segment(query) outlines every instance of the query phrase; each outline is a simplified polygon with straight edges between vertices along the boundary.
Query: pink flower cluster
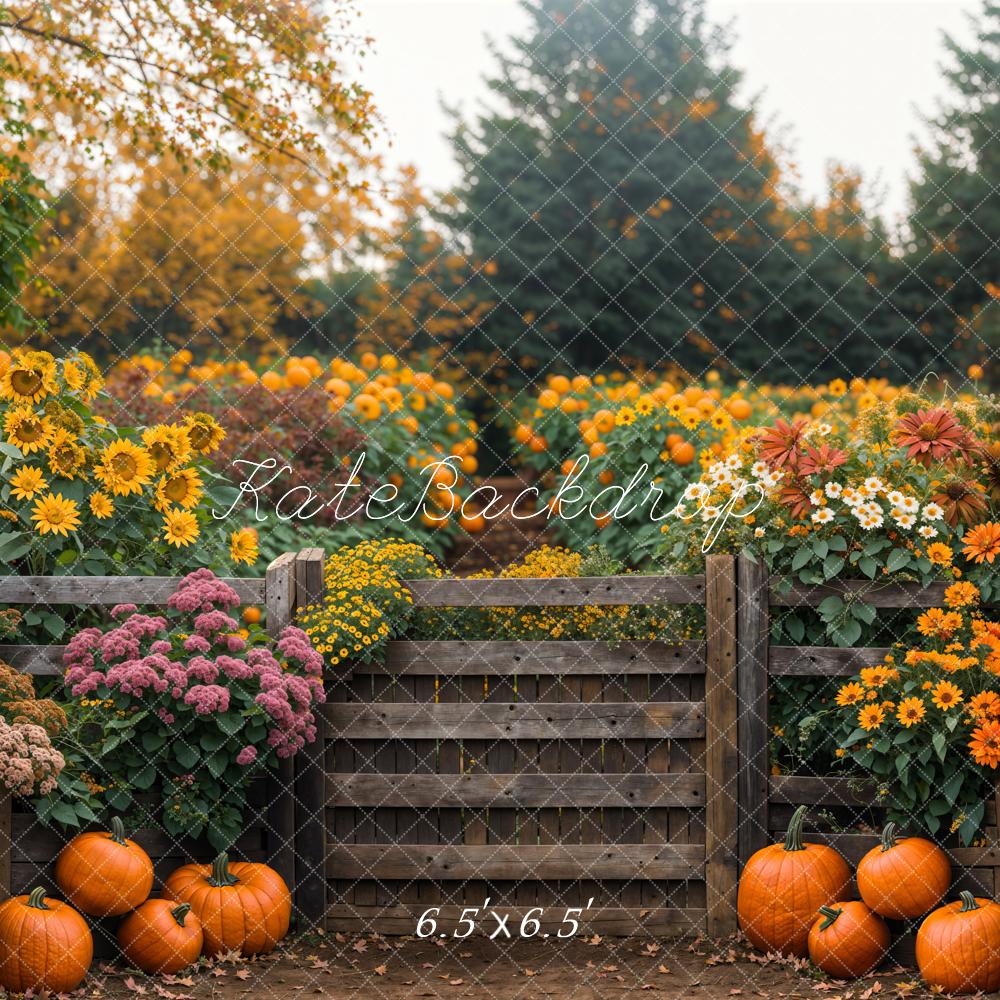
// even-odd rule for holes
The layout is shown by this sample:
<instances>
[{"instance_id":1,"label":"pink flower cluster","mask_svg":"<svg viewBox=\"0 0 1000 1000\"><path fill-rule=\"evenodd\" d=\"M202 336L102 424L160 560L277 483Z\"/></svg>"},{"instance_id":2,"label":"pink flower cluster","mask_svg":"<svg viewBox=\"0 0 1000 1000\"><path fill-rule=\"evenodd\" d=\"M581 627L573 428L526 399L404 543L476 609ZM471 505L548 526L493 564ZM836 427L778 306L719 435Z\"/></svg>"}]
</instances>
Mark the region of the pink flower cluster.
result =
<instances>
[{"instance_id":1,"label":"pink flower cluster","mask_svg":"<svg viewBox=\"0 0 1000 1000\"><path fill-rule=\"evenodd\" d=\"M124 696L126 711L143 703L165 725L183 724L194 717L205 721L234 709L246 717L262 714L267 728L266 745L280 757L289 757L317 736L312 706L325 700L322 681L323 659L302 630L291 625L283 630L273 649L257 642L250 646L237 632L239 625L227 612L240 602L234 590L205 568L186 576L167 604L175 613L175 621L139 613L134 605L118 605L112 612L118 624L106 631L93 627L80 630L66 646L64 683L76 698L97 692L99 697ZM236 761L244 767L257 760L257 748L245 745Z\"/></svg>"},{"instance_id":2,"label":"pink flower cluster","mask_svg":"<svg viewBox=\"0 0 1000 1000\"><path fill-rule=\"evenodd\" d=\"M46 795L56 787L57 779L66 764L62 754L53 747L47 733L41 726L24 723L9 724L0 716L0 786L19 796Z\"/></svg>"}]
</instances>

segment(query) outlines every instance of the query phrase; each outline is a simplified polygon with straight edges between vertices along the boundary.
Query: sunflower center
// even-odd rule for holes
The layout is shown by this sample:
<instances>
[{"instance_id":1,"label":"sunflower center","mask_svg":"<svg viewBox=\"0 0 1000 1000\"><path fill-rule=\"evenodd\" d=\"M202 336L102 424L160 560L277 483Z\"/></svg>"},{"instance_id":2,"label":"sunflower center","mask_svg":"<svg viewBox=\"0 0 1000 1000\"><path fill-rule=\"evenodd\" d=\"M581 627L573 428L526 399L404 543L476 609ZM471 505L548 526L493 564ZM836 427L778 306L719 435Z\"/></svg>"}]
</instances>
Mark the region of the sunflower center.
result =
<instances>
[{"instance_id":1,"label":"sunflower center","mask_svg":"<svg viewBox=\"0 0 1000 1000\"><path fill-rule=\"evenodd\" d=\"M923 422L917 429L917 436L923 441L931 442L937 439L939 435L938 429L936 425L928 422Z\"/></svg>"},{"instance_id":2,"label":"sunflower center","mask_svg":"<svg viewBox=\"0 0 1000 1000\"><path fill-rule=\"evenodd\" d=\"M196 449L201 450L207 447L211 441L211 433L209 429L201 425L195 425L190 428L190 439L192 444Z\"/></svg>"},{"instance_id":3,"label":"sunflower center","mask_svg":"<svg viewBox=\"0 0 1000 1000\"><path fill-rule=\"evenodd\" d=\"M18 428L18 436L21 440L31 443L41 439L44 435L43 427L40 421L29 418L23 421Z\"/></svg>"},{"instance_id":4,"label":"sunflower center","mask_svg":"<svg viewBox=\"0 0 1000 1000\"><path fill-rule=\"evenodd\" d=\"M43 382L42 377L36 372L31 370L19 369L12 374L11 379L11 384L13 388L19 395L26 396L32 396L41 389Z\"/></svg>"},{"instance_id":5,"label":"sunflower center","mask_svg":"<svg viewBox=\"0 0 1000 1000\"><path fill-rule=\"evenodd\" d=\"M175 502L179 502L185 499L188 495L188 488L187 481L182 477L174 477L168 480L164 488L164 492L168 498Z\"/></svg>"},{"instance_id":6,"label":"sunflower center","mask_svg":"<svg viewBox=\"0 0 1000 1000\"><path fill-rule=\"evenodd\" d=\"M137 465L133 457L127 454L122 453L114 456L111 462L112 469L117 476L124 480L131 480L136 476L137 470Z\"/></svg>"},{"instance_id":7,"label":"sunflower center","mask_svg":"<svg viewBox=\"0 0 1000 1000\"><path fill-rule=\"evenodd\" d=\"M149 446L150 453L154 460L158 471L165 471L172 464L174 457L169 446L161 442L157 442Z\"/></svg>"},{"instance_id":8,"label":"sunflower center","mask_svg":"<svg viewBox=\"0 0 1000 1000\"><path fill-rule=\"evenodd\" d=\"M50 524L61 524L65 519L65 511L61 508L57 506L49 508L46 512L46 518Z\"/></svg>"}]
</instances>

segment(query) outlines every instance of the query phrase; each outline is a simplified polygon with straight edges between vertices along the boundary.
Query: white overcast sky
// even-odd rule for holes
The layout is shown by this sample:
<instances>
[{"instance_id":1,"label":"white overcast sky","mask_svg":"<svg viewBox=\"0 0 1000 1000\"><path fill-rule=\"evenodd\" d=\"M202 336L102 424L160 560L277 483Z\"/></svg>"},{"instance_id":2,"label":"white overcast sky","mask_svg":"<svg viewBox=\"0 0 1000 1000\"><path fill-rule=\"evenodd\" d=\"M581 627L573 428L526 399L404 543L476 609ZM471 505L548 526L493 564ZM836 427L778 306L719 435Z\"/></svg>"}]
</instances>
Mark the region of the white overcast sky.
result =
<instances>
[{"instance_id":1,"label":"white overcast sky","mask_svg":"<svg viewBox=\"0 0 1000 1000\"><path fill-rule=\"evenodd\" d=\"M981 7L975 0L708 0L708 10L716 21L732 22L736 41L733 58L744 71L746 96L760 94L765 121L777 126L783 142L790 147L806 194L822 192L826 163L833 158L860 168L874 190L881 193L884 214L891 219L906 212L906 175L913 170L913 139L921 134L920 112L932 111L945 92L939 69L943 57L942 30L964 39L970 38L967 15ZM481 75L492 67L484 37L505 38L525 25L517 0L362 0L362 28L375 39L375 48L366 60L364 74L392 138L391 160L415 163L426 186L444 189L456 178L455 166L444 133L449 123L440 99L471 109L486 94Z\"/></svg>"}]
</instances>

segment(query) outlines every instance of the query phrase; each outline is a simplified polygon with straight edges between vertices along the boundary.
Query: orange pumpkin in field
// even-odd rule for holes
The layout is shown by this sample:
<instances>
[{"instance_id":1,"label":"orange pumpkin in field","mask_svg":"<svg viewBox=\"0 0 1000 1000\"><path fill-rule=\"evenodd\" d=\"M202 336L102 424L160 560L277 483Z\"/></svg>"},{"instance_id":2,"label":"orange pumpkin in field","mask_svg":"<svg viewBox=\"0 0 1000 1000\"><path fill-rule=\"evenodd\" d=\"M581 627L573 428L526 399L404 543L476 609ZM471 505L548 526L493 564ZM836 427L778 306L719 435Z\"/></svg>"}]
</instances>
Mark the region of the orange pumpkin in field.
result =
<instances>
[{"instance_id":1,"label":"orange pumpkin in field","mask_svg":"<svg viewBox=\"0 0 1000 1000\"><path fill-rule=\"evenodd\" d=\"M192 864L184 865L169 876L164 885L164 896L179 902L188 902L201 923L204 937L203 954L211 956L230 951L239 951L245 956L270 952L287 933L291 914L291 897L287 886L279 874L266 865L247 862L230 863L223 853L210 865Z\"/></svg>"},{"instance_id":2,"label":"orange pumpkin in field","mask_svg":"<svg viewBox=\"0 0 1000 1000\"><path fill-rule=\"evenodd\" d=\"M71 903L84 913L96 917L119 916L133 909L148 898L153 884L153 865L147 853L136 843L125 838L121 818L113 817L110 832L87 832L74 837L59 854L55 868L55 877L60 888Z\"/></svg>"},{"instance_id":3,"label":"orange pumpkin in field","mask_svg":"<svg viewBox=\"0 0 1000 1000\"><path fill-rule=\"evenodd\" d=\"M921 975L927 984L946 993L992 993L1000 989L1000 906L988 899L975 898L969 891L961 891L960 900L935 909L921 924L916 937L916 960Z\"/></svg>"},{"instance_id":4,"label":"orange pumpkin in field","mask_svg":"<svg viewBox=\"0 0 1000 1000\"><path fill-rule=\"evenodd\" d=\"M898 839L896 835L896 823L888 822L883 831L881 844L867 853L858 864L857 879L859 894L871 909L882 916L894 919L916 918L922 916L939 904L944 897L951 882L951 867L947 856L942 849L927 839L916 837Z\"/></svg>"},{"instance_id":5,"label":"orange pumpkin in field","mask_svg":"<svg viewBox=\"0 0 1000 1000\"><path fill-rule=\"evenodd\" d=\"M123 954L129 963L148 974L170 974L178 972L197 961L203 946L203 934L199 918L190 912L192 904L150 898L124 919L117 932L117 938Z\"/></svg>"},{"instance_id":6,"label":"orange pumpkin in field","mask_svg":"<svg viewBox=\"0 0 1000 1000\"><path fill-rule=\"evenodd\" d=\"M78 987L88 972L93 956L93 942L91 933L84 918L65 902L46 898L44 888L34 888L30 894L12 898L0 905L0 987L9 992L19 994L31 989L36 994L44 990L53 993L69 993Z\"/></svg>"},{"instance_id":7,"label":"orange pumpkin in field","mask_svg":"<svg viewBox=\"0 0 1000 1000\"><path fill-rule=\"evenodd\" d=\"M773 844L758 851L748 860L739 882L737 904L739 926L753 946L763 951L776 951L788 956L806 957L809 932L819 907L847 896L852 874L841 855L828 846L802 842L802 827L807 807L801 805L793 815L783 844Z\"/></svg>"},{"instance_id":8,"label":"orange pumpkin in field","mask_svg":"<svg viewBox=\"0 0 1000 1000\"><path fill-rule=\"evenodd\" d=\"M890 932L883 920L861 901L834 902L819 908L819 916L808 934L808 951L811 961L819 968L830 975L841 979L862 977L877 967L885 958L890 942Z\"/></svg>"}]
</instances>

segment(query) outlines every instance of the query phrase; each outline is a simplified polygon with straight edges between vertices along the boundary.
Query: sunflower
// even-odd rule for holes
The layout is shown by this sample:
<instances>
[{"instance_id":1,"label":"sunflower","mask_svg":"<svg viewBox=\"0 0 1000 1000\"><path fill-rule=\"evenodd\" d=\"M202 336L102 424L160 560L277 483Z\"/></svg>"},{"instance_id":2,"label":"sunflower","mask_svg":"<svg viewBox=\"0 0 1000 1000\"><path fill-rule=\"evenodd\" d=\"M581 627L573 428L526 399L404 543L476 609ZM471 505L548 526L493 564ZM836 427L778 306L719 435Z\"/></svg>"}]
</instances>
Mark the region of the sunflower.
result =
<instances>
[{"instance_id":1,"label":"sunflower","mask_svg":"<svg viewBox=\"0 0 1000 1000\"><path fill-rule=\"evenodd\" d=\"M4 418L4 426L8 443L16 446L26 455L46 447L51 439L53 429L49 417L37 413L29 407L14 407L8 410Z\"/></svg>"},{"instance_id":2,"label":"sunflower","mask_svg":"<svg viewBox=\"0 0 1000 1000\"><path fill-rule=\"evenodd\" d=\"M907 457L927 466L933 461L943 461L967 449L969 442L968 433L948 410L939 407L929 410L922 410L902 416L893 430L894 443L907 450Z\"/></svg>"},{"instance_id":3,"label":"sunflower","mask_svg":"<svg viewBox=\"0 0 1000 1000\"><path fill-rule=\"evenodd\" d=\"M89 505L92 515L99 520L104 520L110 518L114 513L114 504L111 498L102 492L96 491L91 496L89 500Z\"/></svg>"},{"instance_id":4,"label":"sunflower","mask_svg":"<svg viewBox=\"0 0 1000 1000\"><path fill-rule=\"evenodd\" d=\"M126 495L142 493L142 487L149 483L153 469L153 462L148 452L143 448L126 439L120 438L103 448L100 459L94 468L94 473L99 480L116 495Z\"/></svg>"},{"instance_id":5,"label":"sunflower","mask_svg":"<svg viewBox=\"0 0 1000 1000\"><path fill-rule=\"evenodd\" d=\"M234 563L251 565L257 561L259 554L257 532L251 528L243 528L231 533L230 552L231 559Z\"/></svg>"},{"instance_id":6,"label":"sunflower","mask_svg":"<svg viewBox=\"0 0 1000 1000\"><path fill-rule=\"evenodd\" d=\"M636 411L630 407L625 406L615 415L615 422L616 426L629 426L636 422Z\"/></svg>"},{"instance_id":7,"label":"sunflower","mask_svg":"<svg viewBox=\"0 0 1000 1000\"><path fill-rule=\"evenodd\" d=\"M977 520L989 509L982 493L982 489L978 483L955 477L947 480L938 487L938 491L932 497L932 501L943 509L943 515L948 524L954 526L961 521L969 525Z\"/></svg>"},{"instance_id":8,"label":"sunflower","mask_svg":"<svg viewBox=\"0 0 1000 1000\"><path fill-rule=\"evenodd\" d=\"M84 352L79 352L75 358L65 360L63 364L63 377L67 387L73 392L77 393L86 401L91 400L103 387L104 381L97 366L91 357Z\"/></svg>"},{"instance_id":9,"label":"sunflower","mask_svg":"<svg viewBox=\"0 0 1000 1000\"><path fill-rule=\"evenodd\" d=\"M156 486L156 508L162 512L172 505L178 505L185 509L190 509L196 506L203 495L202 482L196 469L181 469L161 477Z\"/></svg>"},{"instance_id":10,"label":"sunflower","mask_svg":"<svg viewBox=\"0 0 1000 1000\"><path fill-rule=\"evenodd\" d=\"M971 740L968 745L973 760L980 766L988 766L995 770L1000 762L1000 723L984 721L973 731Z\"/></svg>"},{"instance_id":11,"label":"sunflower","mask_svg":"<svg viewBox=\"0 0 1000 1000\"><path fill-rule=\"evenodd\" d=\"M860 683L852 681L842 686L838 691L836 698L836 703L838 706L845 707L855 704L863 700L865 696L865 690Z\"/></svg>"},{"instance_id":12,"label":"sunflower","mask_svg":"<svg viewBox=\"0 0 1000 1000\"><path fill-rule=\"evenodd\" d=\"M949 681L941 680L933 688L931 693L934 705L943 711L946 711L962 702L963 695L963 691L955 685Z\"/></svg>"},{"instance_id":13,"label":"sunflower","mask_svg":"<svg viewBox=\"0 0 1000 1000\"><path fill-rule=\"evenodd\" d=\"M985 561L992 564L1000 553L1000 523L992 522L984 522L971 529L963 536L962 541L964 545L963 554L967 560L980 564Z\"/></svg>"},{"instance_id":14,"label":"sunflower","mask_svg":"<svg viewBox=\"0 0 1000 1000\"><path fill-rule=\"evenodd\" d=\"M899 703L896 714L897 719L904 728L909 728L919 722L924 718L926 710L923 701L918 697L909 697L904 699Z\"/></svg>"},{"instance_id":15,"label":"sunflower","mask_svg":"<svg viewBox=\"0 0 1000 1000\"><path fill-rule=\"evenodd\" d=\"M862 707L858 713L858 725L866 731L870 731L881 725L885 718L885 711L881 705L877 704L870 704Z\"/></svg>"},{"instance_id":16,"label":"sunflower","mask_svg":"<svg viewBox=\"0 0 1000 1000\"><path fill-rule=\"evenodd\" d=\"M47 489L48 485L42 469L34 466L24 466L11 476L10 483L12 490L12 495L19 500L30 500L38 493Z\"/></svg>"},{"instance_id":17,"label":"sunflower","mask_svg":"<svg viewBox=\"0 0 1000 1000\"><path fill-rule=\"evenodd\" d=\"M163 536L169 544L179 547L190 545L198 536L199 532L198 523L196 517L188 511L179 508L166 510L163 520Z\"/></svg>"},{"instance_id":18,"label":"sunflower","mask_svg":"<svg viewBox=\"0 0 1000 1000\"><path fill-rule=\"evenodd\" d=\"M187 462L191 458L192 448L190 438L186 428L176 424L154 426L142 432L143 442L155 464L157 472L161 473L171 471Z\"/></svg>"},{"instance_id":19,"label":"sunflower","mask_svg":"<svg viewBox=\"0 0 1000 1000\"><path fill-rule=\"evenodd\" d=\"M10 400L16 403L35 403L57 391L55 359L47 352L18 349L13 352L13 356L7 369L0 377L0 399Z\"/></svg>"},{"instance_id":20,"label":"sunflower","mask_svg":"<svg viewBox=\"0 0 1000 1000\"><path fill-rule=\"evenodd\" d=\"M982 464L981 466L987 489L993 501L1000 501L1000 441L992 441L981 446L978 453L978 457Z\"/></svg>"},{"instance_id":21,"label":"sunflower","mask_svg":"<svg viewBox=\"0 0 1000 1000\"><path fill-rule=\"evenodd\" d=\"M47 458L50 469L56 475L71 480L83 471L87 463L88 453L86 449L81 446L75 436L65 429L59 429L54 434L49 445Z\"/></svg>"},{"instance_id":22,"label":"sunflower","mask_svg":"<svg viewBox=\"0 0 1000 1000\"><path fill-rule=\"evenodd\" d=\"M209 454L217 449L225 437L225 432L213 417L207 413L197 412L184 418L184 426L187 430L191 445L194 449L202 454Z\"/></svg>"},{"instance_id":23,"label":"sunflower","mask_svg":"<svg viewBox=\"0 0 1000 1000\"><path fill-rule=\"evenodd\" d=\"M65 498L60 494L49 494L37 500L34 506L31 519L36 522L36 530L43 535L47 533L58 534L65 536L79 527L79 509L75 501Z\"/></svg>"},{"instance_id":24,"label":"sunflower","mask_svg":"<svg viewBox=\"0 0 1000 1000\"><path fill-rule=\"evenodd\" d=\"M978 587L970 582L960 581L947 587L944 594L944 604L951 608L963 608L977 603L981 595Z\"/></svg>"},{"instance_id":25,"label":"sunflower","mask_svg":"<svg viewBox=\"0 0 1000 1000\"><path fill-rule=\"evenodd\" d=\"M54 428L67 430L74 435L78 436L83 433L85 427L83 419L72 410L64 406L54 399L50 399L45 402L44 409L45 414L49 417Z\"/></svg>"},{"instance_id":26,"label":"sunflower","mask_svg":"<svg viewBox=\"0 0 1000 1000\"><path fill-rule=\"evenodd\" d=\"M919 615L916 625L918 632L923 635L931 637L948 638L963 625L962 615L955 611L945 611L940 608L932 608Z\"/></svg>"}]
</instances>

